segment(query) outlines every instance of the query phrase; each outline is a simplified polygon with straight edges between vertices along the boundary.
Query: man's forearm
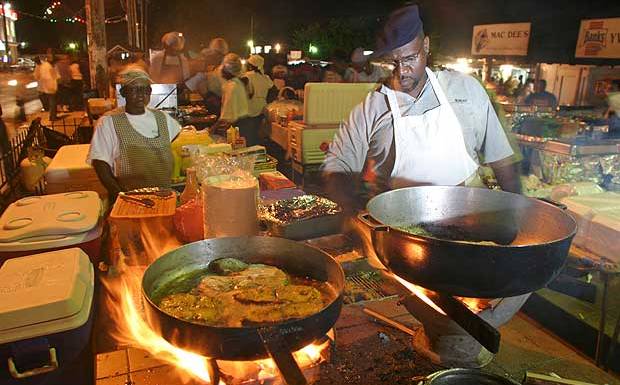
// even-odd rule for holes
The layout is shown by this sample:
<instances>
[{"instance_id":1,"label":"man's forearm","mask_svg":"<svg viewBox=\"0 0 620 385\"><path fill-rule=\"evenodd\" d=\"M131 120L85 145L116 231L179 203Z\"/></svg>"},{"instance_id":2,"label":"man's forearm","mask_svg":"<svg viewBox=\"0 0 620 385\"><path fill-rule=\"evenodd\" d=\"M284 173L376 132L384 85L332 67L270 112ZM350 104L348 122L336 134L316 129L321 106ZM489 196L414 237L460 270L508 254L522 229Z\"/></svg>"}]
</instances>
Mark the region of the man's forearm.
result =
<instances>
[{"instance_id":1,"label":"man's forearm","mask_svg":"<svg viewBox=\"0 0 620 385\"><path fill-rule=\"evenodd\" d=\"M118 193L122 191L122 188L118 182L119 181L115 178L111 168L107 162L100 160L95 159L92 163L93 166L99 179L106 189L109 195L110 201L114 201Z\"/></svg>"},{"instance_id":2,"label":"man's forearm","mask_svg":"<svg viewBox=\"0 0 620 385\"><path fill-rule=\"evenodd\" d=\"M340 205L346 213L353 213L359 209L363 208L364 203L360 198L357 187L359 183L353 176L345 173L329 173L324 176L324 180L328 197Z\"/></svg>"},{"instance_id":3,"label":"man's forearm","mask_svg":"<svg viewBox=\"0 0 620 385\"><path fill-rule=\"evenodd\" d=\"M498 183L502 190L509 192L521 194L522 190L519 169L520 162L508 163L500 161L499 162L491 163L490 165L493 170Z\"/></svg>"}]
</instances>

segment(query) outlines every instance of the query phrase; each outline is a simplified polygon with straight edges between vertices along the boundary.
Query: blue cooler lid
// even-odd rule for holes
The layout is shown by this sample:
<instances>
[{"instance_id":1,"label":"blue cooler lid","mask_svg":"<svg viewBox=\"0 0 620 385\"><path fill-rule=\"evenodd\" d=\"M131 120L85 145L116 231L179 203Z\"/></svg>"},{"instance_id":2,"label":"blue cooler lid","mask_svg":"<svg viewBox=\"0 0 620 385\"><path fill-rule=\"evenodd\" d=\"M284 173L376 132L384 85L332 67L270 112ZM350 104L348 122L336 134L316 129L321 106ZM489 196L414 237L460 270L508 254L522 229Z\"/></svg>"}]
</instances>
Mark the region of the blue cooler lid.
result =
<instances>
[{"instance_id":1,"label":"blue cooler lid","mask_svg":"<svg viewBox=\"0 0 620 385\"><path fill-rule=\"evenodd\" d=\"M94 269L87 256L79 247L9 259L0 268L0 344L76 329L85 324L91 311L94 287Z\"/></svg>"}]
</instances>

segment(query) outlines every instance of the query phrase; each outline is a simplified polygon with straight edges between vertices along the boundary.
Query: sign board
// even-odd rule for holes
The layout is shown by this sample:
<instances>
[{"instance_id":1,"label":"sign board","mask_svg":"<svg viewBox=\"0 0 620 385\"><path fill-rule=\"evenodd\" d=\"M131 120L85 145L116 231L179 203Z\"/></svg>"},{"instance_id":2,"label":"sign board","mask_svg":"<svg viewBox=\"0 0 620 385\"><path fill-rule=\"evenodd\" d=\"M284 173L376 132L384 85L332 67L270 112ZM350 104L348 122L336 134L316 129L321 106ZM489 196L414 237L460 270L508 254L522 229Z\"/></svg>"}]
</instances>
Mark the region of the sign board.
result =
<instances>
[{"instance_id":1,"label":"sign board","mask_svg":"<svg viewBox=\"0 0 620 385\"><path fill-rule=\"evenodd\" d=\"M620 58L620 18L607 18L603 19L582 20L576 47L575 57L580 58Z\"/></svg>"},{"instance_id":2,"label":"sign board","mask_svg":"<svg viewBox=\"0 0 620 385\"><path fill-rule=\"evenodd\" d=\"M514 56L526 56L528 51L531 23L509 23L507 24L499 24L477 25L473 27L471 54L481 56L505 55Z\"/></svg>"}]
</instances>

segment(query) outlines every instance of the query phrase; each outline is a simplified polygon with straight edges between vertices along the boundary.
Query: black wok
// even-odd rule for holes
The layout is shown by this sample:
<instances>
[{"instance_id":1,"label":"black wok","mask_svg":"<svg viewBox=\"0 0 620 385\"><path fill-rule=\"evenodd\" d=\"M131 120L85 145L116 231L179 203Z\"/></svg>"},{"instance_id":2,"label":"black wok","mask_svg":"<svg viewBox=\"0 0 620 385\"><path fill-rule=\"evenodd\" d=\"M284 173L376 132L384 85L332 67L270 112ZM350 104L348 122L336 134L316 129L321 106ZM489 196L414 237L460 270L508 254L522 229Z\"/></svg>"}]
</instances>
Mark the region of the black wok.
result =
<instances>
[{"instance_id":1,"label":"black wok","mask_svg":"<svg viewBox=\"0 0 620 385\"><path fill-rule=\"evenodd\" d=\"M564 266L571 242L576 232L576 222L561 209L549 203L516 194L479 188L434 186L425 186L394 190L379 195L370 200L367 205L368 215L380 225L367 222L371 227L373 246L378 257L388 269L408 281L436 291L456 296L490 298L517 296L542 288L557 276ZM401 227L424 222L436 237L416 236L397 228ZM455 241L454 238L469 241L493 241L500 245L479 244Z\"/></svg>"},{"instance_id":2,"label":"black wok","mask_svg":"<svg viewBox=\"0 0 620 385\"><path fill-rule=\"evenodd\" d=\"M148 321L161 332L163 337L178 346L212 358L227 360L254 360L271 356L279 363L272 350L283 350L289 354L325 336L326 332L333 327L341 311L344 286L344 274L339 264L327 254L310 246L281 238L263 237L243 237L239 238L223 238L204 240L183 246L164 255L150 265L144 273L142 284L143 294L146 300L146 313ZM160 288L181 275L207 267L214 260L227 257L239 259L247 263L261 263L275 266L295 276L306 277L330 283L336 292L334 299L319 312L308 317L272 324L262 327L218 327L195 323L176 318L163 312L153 301L153 295Z\"/></svg>"}]
</instances>

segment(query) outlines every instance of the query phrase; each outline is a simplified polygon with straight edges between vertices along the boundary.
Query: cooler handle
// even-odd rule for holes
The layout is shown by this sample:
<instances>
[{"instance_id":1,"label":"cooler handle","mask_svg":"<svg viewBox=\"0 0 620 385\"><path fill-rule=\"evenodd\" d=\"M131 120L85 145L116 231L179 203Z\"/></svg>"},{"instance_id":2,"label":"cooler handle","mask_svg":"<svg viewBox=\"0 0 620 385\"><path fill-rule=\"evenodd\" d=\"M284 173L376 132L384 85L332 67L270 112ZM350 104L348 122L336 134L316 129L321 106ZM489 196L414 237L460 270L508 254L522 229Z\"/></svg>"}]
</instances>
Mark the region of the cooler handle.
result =
<instances>
[{"instance_id":1,"label":"cooler handle","mask_svg":"<svg viewBox=\"0 0 620 385\"><path fill-rule=\"evenodd\" d=\"M9 357L8 362L8 368L9 372L13 378L18 379L22 379L50 372L56 370L59 366L56 353L56 349L52 347L53 348L49 348L49 363L46 364L40 367L29 370L22 373L19 372L15 364L13 357Z\"/></svg>"}]
</instances>

